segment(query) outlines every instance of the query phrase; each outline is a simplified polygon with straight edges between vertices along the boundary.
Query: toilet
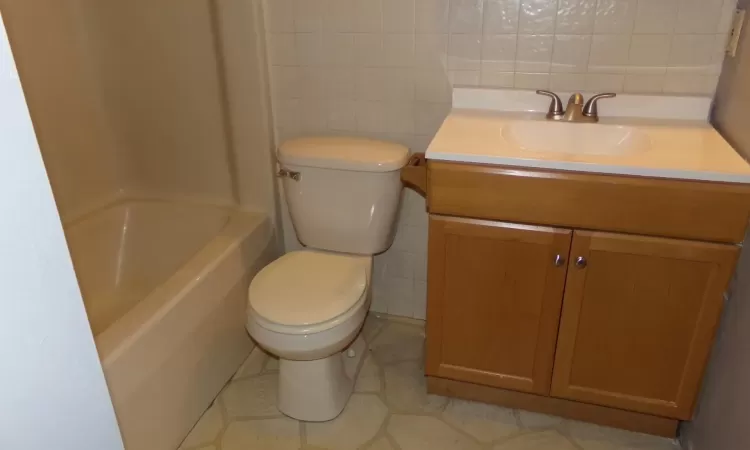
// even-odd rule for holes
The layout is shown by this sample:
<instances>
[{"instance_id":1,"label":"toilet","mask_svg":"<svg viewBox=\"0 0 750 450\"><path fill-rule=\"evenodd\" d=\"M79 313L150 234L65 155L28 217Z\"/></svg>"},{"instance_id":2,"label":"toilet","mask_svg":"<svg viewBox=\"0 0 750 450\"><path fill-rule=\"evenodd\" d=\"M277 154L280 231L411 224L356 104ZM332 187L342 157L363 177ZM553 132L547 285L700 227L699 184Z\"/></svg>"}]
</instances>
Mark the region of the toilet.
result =
<instances>
[{"instance_id":1,"label":"toilet","mask_svg":"<svg viewBox=\"0 0 750 450\"><path fill-rule=\"evenodd\" d=\"M287 253L260 271L251 283L248 292L247 329L254 340L268 352L279 357L278 407L282 413L302 421L328 421L339 415L349 399L367 347L360 333L370 304L373 255L384 251L392 244L402 189L400 170L408 160L408 148L398 144L367 139L339 137L307 137L287 141L279 147L278 156L285 197L297 237L307 249Z\"/></svg>"}]
</instances>

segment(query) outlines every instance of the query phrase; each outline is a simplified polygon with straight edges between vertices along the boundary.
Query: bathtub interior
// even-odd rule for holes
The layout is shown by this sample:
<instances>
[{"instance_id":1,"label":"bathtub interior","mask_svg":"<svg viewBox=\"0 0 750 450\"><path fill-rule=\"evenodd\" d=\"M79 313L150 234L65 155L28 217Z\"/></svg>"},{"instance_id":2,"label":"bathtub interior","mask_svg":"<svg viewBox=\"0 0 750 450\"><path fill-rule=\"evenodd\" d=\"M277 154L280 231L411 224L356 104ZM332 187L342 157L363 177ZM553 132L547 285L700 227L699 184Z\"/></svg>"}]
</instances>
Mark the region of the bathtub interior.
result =
<instances>
[{"instance_id":1,"label":"bathtub interior","mask_svg":"<svg viewBox=\"0 0 750 450\"><path fill-rule=\"evenodd\" d=\"M204 247L228 222L231 213L226 209L220 207L161 201L122 201L88 215L65 227L69 247L83 296L93 333L97 335L108 328L172 275L194 255Z\"/></svg>"}]
</instances>

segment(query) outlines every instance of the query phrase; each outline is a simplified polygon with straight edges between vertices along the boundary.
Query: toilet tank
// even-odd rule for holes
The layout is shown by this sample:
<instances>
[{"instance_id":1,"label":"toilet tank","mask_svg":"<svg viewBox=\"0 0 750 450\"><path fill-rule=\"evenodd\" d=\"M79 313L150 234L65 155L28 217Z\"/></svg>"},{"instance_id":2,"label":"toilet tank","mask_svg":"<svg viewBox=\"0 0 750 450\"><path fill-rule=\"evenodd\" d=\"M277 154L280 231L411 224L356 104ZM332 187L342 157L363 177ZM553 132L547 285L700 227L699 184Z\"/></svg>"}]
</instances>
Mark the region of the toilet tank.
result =
<instances>
[{"instance_id":1,"label":"toilet tank","mask_svg":"<svg viewBox=\"0 0 750 450\"><path fill-rule=\"evenodd\" d=\"M298 239L308 247L339 252L367 255L379 253L386 250L392 244L402 191L399 171L405 164L409 155L408 149L402 145L388 142L358 138L334 137L309 137L286 141L279 147L278 158L283 176L283 188L289 211Z\"/></svg>"}]
</instances>

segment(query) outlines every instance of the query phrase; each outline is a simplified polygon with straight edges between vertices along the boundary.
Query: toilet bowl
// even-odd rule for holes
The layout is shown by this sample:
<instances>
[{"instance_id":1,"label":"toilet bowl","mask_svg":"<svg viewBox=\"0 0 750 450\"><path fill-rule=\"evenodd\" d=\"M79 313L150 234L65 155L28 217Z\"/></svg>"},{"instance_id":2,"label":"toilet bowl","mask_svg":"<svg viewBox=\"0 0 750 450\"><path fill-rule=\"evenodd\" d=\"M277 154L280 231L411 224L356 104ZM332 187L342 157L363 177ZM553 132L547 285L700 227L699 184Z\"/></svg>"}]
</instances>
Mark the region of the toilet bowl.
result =
<instances>
[{"instance_id":1,"label":"toilet bowl","mask_svg":"<svg viewBox=\"0 0 750 450\"><path fill-rule=\"evenodd\" d=\"M366 343L359 335L370 304L370 281L373 257L347 255L308 250L288 253L265 268L254 279L248 294L249 299L247 328L251 336L267 351L279 357L279 376L278 407L284 414L304 421L325 421L335 418L343 409L352 391L366 348Z\"/></svg>"},{"instance_id":2,"label":"toilet bowl","mask_svg":"<svg viewBox=\"0 0 750 450\"><path fill-rule=\"evenodd\" d=\"M308 249L288 253L261 270L251 282L248 292L247 329L253 339L267 351L279 357L278 408L286 415L302 421L324 421L333 419L343 410L350 396L366 350L366 343L360 333L371 302L372 255L385 251L393 241L396 218L402 190L400 171L408 157L408 149L402 145L366 139L334 137L297 138L281 145L278 152L285 197L297 237Z\"/></svg>"}]
</instances>

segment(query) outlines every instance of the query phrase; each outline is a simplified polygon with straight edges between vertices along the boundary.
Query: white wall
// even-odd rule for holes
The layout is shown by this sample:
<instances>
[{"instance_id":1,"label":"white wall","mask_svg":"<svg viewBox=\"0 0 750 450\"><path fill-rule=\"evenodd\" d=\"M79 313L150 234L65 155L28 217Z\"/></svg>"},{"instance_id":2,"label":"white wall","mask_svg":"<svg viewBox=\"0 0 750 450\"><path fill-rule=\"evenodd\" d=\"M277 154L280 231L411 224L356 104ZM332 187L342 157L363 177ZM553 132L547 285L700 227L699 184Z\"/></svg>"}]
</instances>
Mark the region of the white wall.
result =
<instances>
[{"instance_id":1,"label":"white wall","mask_svg":"<svg viewBox=\"0 0 750 450\"><path fill-rule=\"evenodd\" d=\"M321 134L343 134L387 139L408 145L414 152L424 151L450 109L452 85L569 90L712 94L717 83L734 0L265 0L275 130L281 140L298 135ZM427 222L422 199L408 193L393 249L376 258L373 310L418 318L424 318ZM298 246L287 216L283 223L288 250Z\"/></svg>"},{"instance_id":2,"label":"white wall","mask_svg":"<svg viewBox=\"0 0 750 450\"><path fill-rule=\"evenodd\" d=\"M0 24L0 209L0 348L2 379L0 385L0 448L24 450L122 450L123 445L68 251L59 217L11 54L4 26Z\"/></svg>"}]
</instances>

